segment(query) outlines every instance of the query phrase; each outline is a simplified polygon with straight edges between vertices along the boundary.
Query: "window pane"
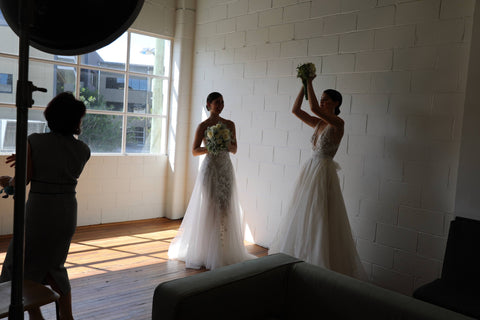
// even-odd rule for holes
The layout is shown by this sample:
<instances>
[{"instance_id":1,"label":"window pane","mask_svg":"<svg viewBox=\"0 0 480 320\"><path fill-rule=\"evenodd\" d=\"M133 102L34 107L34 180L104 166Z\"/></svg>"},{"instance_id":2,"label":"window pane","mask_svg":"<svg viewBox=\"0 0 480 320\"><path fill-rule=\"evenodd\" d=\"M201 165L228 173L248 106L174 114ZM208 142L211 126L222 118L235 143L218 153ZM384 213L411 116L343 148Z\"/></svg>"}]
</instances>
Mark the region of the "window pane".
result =
<instances>
[{"instance_id":1,"label":"window pane","mask_svg":"<svg viewBox=\"0 0 480 320\"><path fill-rule=\"evenodd\" d=\"M16 35L8 25L5 20L0 9L0 40L1 38L0 52L9 54L13 54L18 55L19 43L18 37Z\"/></svg>"},{"instance_id":2,"label":"window pane","mask_svg":"<svg viewBox=\"0 0 480 320\"><path fill-rule=\"evenodd\" d=\"M122 145L122 127L123 125L122 116L111 115L91 114L87 113L82 122L82 133L78 138L88 144L92 152L101 153L120 153Z\"/></svg>"},{"instance_id":3,"label":"window pane","mask_svg":"<svg viewBox=\"0 0 480 320\"><path fill-rule=\"evenodd\" d=\"M125 70L126 63L127 49L127 32L122 35L113 42L107 46L104 47L93 52L91 52L81 56L81 63L85 65L114 69L119 70Z\"/></svg>"},{"instance_id":4,"label":"window pane","mask_svg":"<svg viewBox=\"0 0 480 320\"><path fill-rule=\"evenodd\" d=\"M165 119L161 118L141 117L129 116L127 119L126 146L126 153L162 153L162 140L164 123Z\"/></svg>"},{"instance_id":5,"label":"window pane","mask_svg":"<svg viewBox=\"0 0 480 320\"><path fill-rule=\"evenodd\" d=\"M16 145L16 108L0 108L0 153L14 153ZM29 112L27 130L27 135L34 133L41 133L46 132L47 128L46 122L43 116L43 110L30 109Z\"/></svg>"},{"instance_id":6,"label":"window pane","mask_svg":"<svg viewBox=\"0 0 480 320\"><path fill-rule=\"evenodd\" d=\"M80 100L84 101L87 109L117 111L123 111L125 77L123 74L105 71L101 71L88 69L81 69L80 86Z\"/></svg>"},{"instance_id":7,"label":"window pane","mask_svg":"<svg viewBox=\"0 0 480 320\"><path fill-rule=\"evenodd\" d=\"M15 104L16 83L17 79L18 69L18 64L16 59L12 59L4 58L0 57L0 103ZM11 80L11 86L10 83L10 78Z\"/></svg>"},{"instance_id":8,"label":"window pane","mask_svg":"<svg viewBox=\"0 0 480 320\"><path fill-rule=\"evenodd\" d=\"M4 73L0 73L0 93L13 93L13 74Z\"/></svg>"},{"instance_id":9,"label":"window pane","mask_svg":"<svg viewBox=\"0 0 480 320\"><path fill-rule=\"evenodd\" d=\"M47 89L47 93L39 92L40 91L33 92L34 106L46 106L50 100L58 94L66 91L75 93L76 75L76 69L73 67L68 67L60 65L36 62L30 62L29 67L29 80L32 81L35 86Z\"/></svg>"},{"instance_id":10,"label":"window pane","mask_svg":"<svg viewBox=\"0 0 480 320\"><path fill-rule=\"evenodd\" d=\"M134 33L131 33L130 53L129 70L131 72L150 74L163 76L168 74L169 70L170 52L170 41L163 39L148 36Z\"/></svg>"},{"instance_id":11,"label":"window pane","mask_svg":"<svg viewBox=\"0 0 480 320\"><path fill-rule=\"evenodd\" d=\"M54 61L58 61L68 63L76 64L77 60L77 56L71 56L53 55L34 48L30 46L30 57Z\"/></svg>"},{"instance_id":12,"label":"window pane","mask_svg":"<svg viewBox=\"0 0 480 320\"><path fill-rule=\"evenodd\" d=\"M168 91L168 80L162 79L154 79L146 77L130 76L129 80L128 95L128 112L139 114L143 114L166 115Z\"/></svg>"},{"instance_id":13,"label":"window pane","mask_svg":"<svg viewBox=\"0 0 480 320\"><path fill-rule=\"evenodd\" d=\"M28 135L34 132L42 133L40 132L49 132L49 129L46 121L44 115L44 109L29 109L28 114L28 121L31 122L43 122L45 123L44 127L39 126L38 130L32 131L33 132L28 131ZM30 131L30 126L29 129Z\"/></svg>"},{"instance_id":14,"label":"window pane","mask_svg":"<svg viewBox=\"0 0 480 320\"><path fill-rule=\"evenodd\" d=\"M75 93L76 89L76 78L77 72L75 67L71 67L59 65L58 64L55 68L56 81L55 82L56 89L55 95L62 92L70 92Z\"/></svg>"}]
</instances>

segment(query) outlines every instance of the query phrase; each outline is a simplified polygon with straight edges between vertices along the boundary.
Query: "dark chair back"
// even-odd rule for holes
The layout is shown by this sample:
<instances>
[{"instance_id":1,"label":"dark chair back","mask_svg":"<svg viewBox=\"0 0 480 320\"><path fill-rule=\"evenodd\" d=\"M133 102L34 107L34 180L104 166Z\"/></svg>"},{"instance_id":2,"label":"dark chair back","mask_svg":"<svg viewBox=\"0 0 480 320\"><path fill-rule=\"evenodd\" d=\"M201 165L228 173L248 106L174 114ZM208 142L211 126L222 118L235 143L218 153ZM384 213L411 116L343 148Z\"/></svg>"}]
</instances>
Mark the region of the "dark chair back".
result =
<instances>
[{"instance_id":1,"label":"dark chair back","mask_svg":"<svg viewBox=\"0 0 480 320\"><path fill-rule=\"evenodd\" d=\"M480 289L480 221L462 217L457 217L451 222L444 259L442 273L442 278L449 286L468 291Z\"/></svg>"}]
</instances>

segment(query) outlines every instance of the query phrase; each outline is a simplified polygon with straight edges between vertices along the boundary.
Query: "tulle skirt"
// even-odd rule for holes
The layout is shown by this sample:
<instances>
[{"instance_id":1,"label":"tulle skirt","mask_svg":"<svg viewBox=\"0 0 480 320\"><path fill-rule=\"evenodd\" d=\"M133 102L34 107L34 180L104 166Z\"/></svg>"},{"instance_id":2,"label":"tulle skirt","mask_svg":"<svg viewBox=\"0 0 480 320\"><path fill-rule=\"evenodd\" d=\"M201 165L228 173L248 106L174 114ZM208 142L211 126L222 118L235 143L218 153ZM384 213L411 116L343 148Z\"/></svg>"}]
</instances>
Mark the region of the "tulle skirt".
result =
<instances>
[{"instance_id":1,"label":"tulle skirt","mask_svg":"<svg viewBox=\"0 0 480 320\"><path fill-rule=\"evenodd\" d=\"M360 260L354 243L337 173L339 166L331 157L316 154L304 164L298 177L296 183L288 210L283 218L278 231L269 249L269 253L283 252L313 264L321 266L346 275L365 280L367 277Z\"/></svg>"},{"instance_id":2,"label":"tulle skirt","mask_svg":"<svg viewBox=\"0 0 480 320\"><path fill-rule=\"evenodd\" d=\"M221 152L216 156L208 154L203 162L194 187L187 209L177 235L170 245L168 253L169 258L185 261L187 268L193 268L197 269L203 266L208 269L214 269L219 267L236 263L256 257L248 253L243 243L244 237L244 231L233 168L228 152Z\"/></svg>"}]
</instances>

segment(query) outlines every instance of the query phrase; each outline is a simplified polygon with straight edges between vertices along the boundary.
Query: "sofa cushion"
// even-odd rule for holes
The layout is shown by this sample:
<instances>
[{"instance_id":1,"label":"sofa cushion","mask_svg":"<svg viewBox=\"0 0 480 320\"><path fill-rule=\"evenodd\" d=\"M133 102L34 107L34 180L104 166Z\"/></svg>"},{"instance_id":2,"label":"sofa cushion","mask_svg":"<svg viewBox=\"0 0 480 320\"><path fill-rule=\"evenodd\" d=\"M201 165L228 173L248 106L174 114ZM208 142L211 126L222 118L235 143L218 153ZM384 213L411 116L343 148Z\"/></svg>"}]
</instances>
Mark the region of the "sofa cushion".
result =
<instances>
[{"instance_id":1,"label":"sofa cushion","mask_svg":"<svg viewBox=\"0 0 480 320\"><path fill-rule=\"evenodd\" d=\"M288 282L287 299L289 306L287 313L289 319L306 319L313 314L319 318L348 320L346 319L399 319L417 320L468 319L462 315L398 293L319 267L306 263L292 265Z\"/></svg>"}]
</instances>

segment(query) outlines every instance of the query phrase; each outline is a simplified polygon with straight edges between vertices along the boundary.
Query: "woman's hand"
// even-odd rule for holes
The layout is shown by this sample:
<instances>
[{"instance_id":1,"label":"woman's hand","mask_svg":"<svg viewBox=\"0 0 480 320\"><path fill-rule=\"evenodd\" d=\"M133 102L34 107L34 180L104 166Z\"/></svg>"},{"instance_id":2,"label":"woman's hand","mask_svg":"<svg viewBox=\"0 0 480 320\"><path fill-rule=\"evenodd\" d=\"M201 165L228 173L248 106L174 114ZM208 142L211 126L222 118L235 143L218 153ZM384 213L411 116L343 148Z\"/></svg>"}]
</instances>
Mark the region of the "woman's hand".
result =
<instances>
[{"instance_id":1,"label":"woman's hand","mask_svg":"<svg viewBox=\"0 0 480 320\"><path fill-rule=\"evenodd\" d=\"M6 164L11 163L10 166L10 167L14 167L16 163L16 156L17 155L13 154L12 155L7 157L5 162Z\"/></svg>"},{"instance_id":2,"label":"woman's hand","mask_svg":"<svg viewBox=\"0 0 480 320\"><path fill-rule=\"evenodd\" d=\"M234 139L230 141L229 141L227 145L227 150L231 153L235 154L237 151L237 145L235 140Z\"/></svg>"},{"instance_id":3,"label":"woman's hand","mask_svg":"<svg viewBox=\"0 0 480 320\"><path fill-rule=\"evenodd\" d=\"M207 148L205 147L197 147L199 148L194 148L192 151L193 156L199 156L205 154L209 153L208 152Z\"/></svg>"},{"instance_id":4,"label":"woman's hand","mask_svg":"<svg viewBox=\"0 0 480 320\"><path fill-rule=\"evenodd\" d=\"M0 176L0 186L4 188L4 187L9 186L12 184L12 177L8 176Z\"/></svg>"}]
</instances>

